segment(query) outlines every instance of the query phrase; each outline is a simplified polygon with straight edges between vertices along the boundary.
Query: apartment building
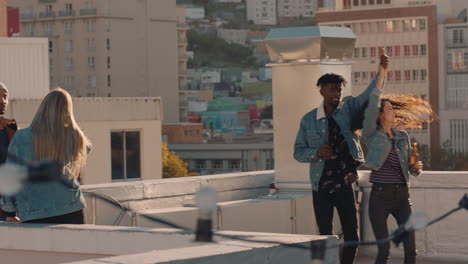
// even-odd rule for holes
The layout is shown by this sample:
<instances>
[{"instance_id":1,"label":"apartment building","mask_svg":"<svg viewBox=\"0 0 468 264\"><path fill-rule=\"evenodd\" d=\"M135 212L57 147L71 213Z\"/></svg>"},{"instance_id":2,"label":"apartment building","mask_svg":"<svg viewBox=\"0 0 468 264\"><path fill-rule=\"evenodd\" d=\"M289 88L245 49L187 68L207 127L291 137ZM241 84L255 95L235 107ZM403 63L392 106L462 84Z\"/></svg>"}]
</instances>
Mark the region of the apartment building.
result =
<instances>
[{"instance_id":1,"label":"apartment building","mask_svg":"<svg viewBox=\"0 0 468 264\"><path fill-rule=\"evenodd\" d=\"M350 27L356 35L355 53L347 55L357 62L352 65L352 94L357 95L365 89L378 70L379 54L379 49L383 47L385 51L391 58L391 68L388 75L385 89L385 93L398 93L415 94L429 100L436 112L439 110L438 89L437 22L437 7L430 1L366 0L338 0L335 4L335 11L320 11L316 13L316 22L320 25ZM434 122L420 130L410 131L410 135L421 144L439 146L439 122Z\"/></svg>"},{"instance_id":2,"label":"apartment building","mask_svg":"<svg viewBox=\"0 0 468 264\"><path fill-rule=\"evenodd\" d=\"M246 0L247 21L254 23L252 24L271 25L277 25L277 0Z\"/></svg>"},{"instance_id":3,"label":"apartment building","mask_svg":"<svg viewBox=\"0 0 468 264\"><path fill-rule=\"evenodd\" d=\"M312 17L318 6L318 0L277 0L278 17L290 17L294 18L303 17Z\"/></svg>"},{"instance_id":4,"label":"apartment building","mask_svg":"<svg viewBox=\"0 0 468 264\"><path fill-rule=\"evenodd\" d=\"M0 0L0 37L6 37L7 35L7 5L6 0Z\"/></svg>"},{"instance_id":5,"label":"apartment building","mask_svg":"<svg viewBox=\"0 0 468 264\"><path fill-rule=\"evenodd\" d=\"M468 89L467 85L468 81L468 30L467 15L468 3L465 3L465 8L460 8L453 18L446 20L444 24L439 25L439 45L440 43L439 56L442 62L438 65L441 78L439 83L440 105L441 139L441 143L447 143L451 151L468 153Z\"/></svg>"},{"instance_id":6,"label":"apartment building","mask_svg":"<svg viewBox=\"0 0 468 264\"><path fill-rule=\"evenodd\" d=\"M50 86L61 86L77 97L96 97L161 96L164 103L164 122L177 122L179 117L178 100L178 32L175 1L96 0L9 0L8 5L20 8L22 36L31 37L49 37L50 73Z\"/></svg>"}]
</instances>

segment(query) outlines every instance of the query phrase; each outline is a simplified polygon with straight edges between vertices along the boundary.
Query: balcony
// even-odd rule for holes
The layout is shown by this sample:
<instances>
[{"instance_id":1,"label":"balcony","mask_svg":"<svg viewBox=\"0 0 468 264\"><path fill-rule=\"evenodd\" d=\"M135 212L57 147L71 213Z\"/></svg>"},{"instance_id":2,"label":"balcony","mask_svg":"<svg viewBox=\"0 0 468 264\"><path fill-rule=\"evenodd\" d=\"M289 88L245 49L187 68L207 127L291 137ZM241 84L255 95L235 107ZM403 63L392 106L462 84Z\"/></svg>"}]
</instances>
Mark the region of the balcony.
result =
<instances>
[{"instance_id":1,"label":"balcony","mask_svg":"<svg viewBox=\"0 0 468 264\"><path fill-rule=\"evenodd\" d=\"M38 0L39 3L55 3L58 1L56 0Z\"/></svg>"},{"instance_id":2,"label":"balcony","mask_svg":"<svg viewBox=\"0 0 468 264\"><path fill-rule=\"evenodd\" d=\"M37 15L34 13L24 13L20 15L20 17L22 21L27 20L33 20L37 18Z\"/></svg>"},{"instance_id":3,"label":"balcony","mask_svg":"<svg viewBox=\"0 0 468 264\"><path fill-rule=\"evenodd\" d=\"M86 16L97 15L97 9L95 8L87 8L85 9L80 9L80 16Z\"/></svg>"},{"instance_id":4,"label":"balcony","mask_svg":"<svg viewBox=\"0 0 468 264\"><path fill-rule=\"evenodd\" d=\"M59 10L58 16L60 17L75 16L75 10L61 10L60 12Z\"/></svg>"},{"instance_id":5,"label":"balcony","mask_svg":"<svg viewBox=\"0 0 468 264\"><path fill-rule=\"evenodd\" d=\"M455 43L452 41L448 41L446 44L448 49L449 48L467 48L468 46L468 42L464 40L463 41Z\"/></svg>"},{"instance_id":6,"label":"balcony","mask_svg":"<svg viewBox=\"0 0 468 264\"><path fill-rule=\"evenodd\" d=\"M51 18L56 17L56 12L54 11L50 11L46 12L40 12L39 14L39 18Z\"/></svg>"}]
</instances>

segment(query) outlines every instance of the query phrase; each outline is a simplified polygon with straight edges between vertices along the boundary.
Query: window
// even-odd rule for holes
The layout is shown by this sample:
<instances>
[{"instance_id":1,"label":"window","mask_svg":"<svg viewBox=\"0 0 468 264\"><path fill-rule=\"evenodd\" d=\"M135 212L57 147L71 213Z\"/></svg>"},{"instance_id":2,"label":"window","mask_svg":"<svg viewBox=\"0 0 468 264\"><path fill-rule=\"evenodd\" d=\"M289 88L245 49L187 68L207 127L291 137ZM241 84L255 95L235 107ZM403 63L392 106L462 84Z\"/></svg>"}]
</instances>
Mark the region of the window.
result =
<instances>
[{"instance_id":1,"label":"window","mask_svg":"<svg viewBox=\"0 0 468 264\"><path fill-rule=\"evenodd\" d=\"M449 53L448 55L447 53L447 69L448 71L452 71L454 67L453 66L454 63L453 58L453 54Z\"/></svg>"},{"instance_id":2,"label":"window","mask_svg":"<svg viewBox=\"0 0 468 264\"><path fill-rule=\"evenodd\" d=\"M111 67L111 59L109 55L107 58L107 69L110 69Z\"/></svg>"},{"instance_id":3,"label":"window","mask_svg":"<svg viewBox=\"0 0 468 264\"><path fill-rule=\"evenodd\" d=\"M87 45L88 51L95 51L96 48L95 43L95 39L91 38L92 39L87 39Z\"/></svg>"},{"instance_id":4,"label":"window","mask_svg":"<svg viewBox=\"0 0 468 264\"><path fill-rule=\"evenodd\" d=\"M236 169L240 168L240 160L229 160L228 165L230 169Z\"/></svg>"},{"instance_id":5,"label":"window","mask_svg":"<svg viewBox=\"0 0 468 264\"><path fill-rule=\"evenodd\" d=\"M65 59L65 69L68 71L72 71L73 69L73 58L71 57L69 57Z\"/></svg>"},{"instance_id":6,"label":"window","mask_svg":"<svg viewBox=\"0 0 468 264\"><path fill-rule=\"evenodd\" d=\"M205 160L195 160L195 168L198 169L205 169L206 165L206 164Z\"/></svg>"},{"instance_id":7,"label":"window","mask_svg":"<svg viewBox=\"0 0 468 264\"><path fill-rule=\"evenodd\" d=\"M372 79L376 76L377 72L376 71L372 71L374 72L371 72L371 79Z\"/></svg>"},{"instance_id":8,"label":"window","mask_svg":"<svg viewBox=\"0 0 468 264\"><path fill-rule=\"evenodd\" d=\"M409 45L405 45L404 48L404 55L406 56L410 56L410 46Z\"/></svg>"},{"instance_id":9,"label":"window","mask_svg":"<svg viewBox=\"0 0 468 264\"><path fill-rule=\"evenodd\" d=\"M359 0L353 0L353 5L355 6L359 6Z\"/></svg>"},{"instance_id":10,"label":"window","mask_svg":"<svg viewBox=\"0 0 468 264\"><path fill-rule=\"evenodd\" d=\"M360 80L360 72L354 72L354 82L359 82Z\"/></svg>"},{"instance_id":11,"label":"window","mask_svg":"<svg viewBox=\"0 0 468 264\"><path fill-rule=\"evenodd\" d=\"M136 179L141 178L140 144L140 131L111 131L111 167L112 180L119 180Z\"/></svg>"},{"instance_id":12,"label":"window","mask_svg":"<svg viewBox=\"0 0 468 264\"><path fill-rule=\"evenodd\" d=\"M417 20L415 19L411 19L410 22L411 27L411 31L416 31L417 29Z\"/></svg>"},{"instance_id":13,"label":"window","mask_svg":"<svg viewBox=\"0 0 468 264\"><path fill-rule=\"evenodd\" d=\"M386 47L386 52L388 56L393 56L393 48L391 46L387 46L389 47Z\"/></svg>"},{"instance_id":14,"label":"window","mask_svg":"<svg viewBox=\"0 0 468 264\"><path fill-rule=\"evenodd\" d=\"M463 60L463 65L461 65L461 70L467 71L468 69L468 53L466 52L464 52L463 58L464 62Z\"/></svg>"},{"instance_id":15,"label":"window","mask_svg":"<svg viewBox=\"0 0 468 264\"><path fill-rule=\"evenodd\" d=\"M379 56L383 55L385 51L386 50L382 47L378 47Z\"/></svg>"},{"instance_id":16,"label":"window","mask_svg":"<svg viewBox=\"0 0 468 264\"><path fill-rule=\"evenodd\" d=\"M366 5L367 3L366 2L368 1L364 0L361 0L361 5Z\"/></svg>"},{"instance_id":17,"label":"window","mask_svg":"<svg viewBox=\"0 0 468 264\"><path fill-rule=\"evenodd\" d=\"M47 35L51 35L53 31L53 27L52 23L45 23L44 26L44 34Z\"/></svg>"},{"instance_id":18,"label":"window","mask_svg":"<svg viewBox=\"0 0 468 264\"><path fill-rule=\"evenodd\" d=\"M418 19L419 29L421 31L425 31L426 29L426 23L425 19Z\"/></svg>"},{"instance_id":19,"label":"window","mask_svg":"<svg viewBox=\"0 0 468 264\"><path fill-rule=\"evenodd\" d=\"M394 56L400 56L401 54L401 47L399 46L394 46L395 53Z\"/></svg>"},{"instance_id":20,"label":"window","mask_svg":"<svg viewBox=\"0 0 468 264\"><path fill-rule=\"evenodd\" d=\"M461 29L459 30L453 30L453 43L455 44L459 44L463 43L463 30Z\"/></svg>"},{"instance_id":21,"label":"window","mask_svg":"<svg viewBox=\"0 0 468 264\"><path fill-rule=\"evenodd\" d=\"M360 49L358 48L354 48L354 57L356 58L360 57L359 56Z\"/></svg>"},{"instance_id":22,"label":"window","mask_svg":"<svg viewBox=\"0 0 468 264\"><path fill-rule=\"evenodd\" d=\"M394 26L393 21L386 21L386 32L394 32Z\"/></svg>"},{"instance_id":23,"label":"window","mask_svg":"<svg viewBox=\"0 0 468 264\"><path fill-rule=\"evenodd\" d=\"M375 0L369 0L369 5L374 5Z\"/></svg>"},{"instance_id":24,"label":"window","mask_svg":"<svg viewBox=\"0 0 468 264\"><path fill-rule=\"evenodd\" d=\"M73 40L65 40L65 52L72 52L73 50Z\"/></svg>"},{"instance_id":25,"label":"window","mask_svg":"<svg viewBox=\"0 0 468 264\"><path fill-rule=\"evenodd\" d=\"M421 73L421 80L426 80L427 76L427 70L426 69L422 69L420 75Z\"/></svg>"},{"instance_id":26,"label":"window","mask_svg":"<svg viewBox=\"0 0 468 264\"><path fill-rule=\"evenodd\" d=\"M110 50L110 40L108 37L106 40L106 49L109 50Z\"/></svg>"},{"instance_id":27,"label":"window","mask_svg":"<svg viewBox=\"0 0 468 264\"><path fill-rule=\"evenodd\" d=\"M420 44L420 54L421 56L425 56L427 52L426 51L426 44L422 44L421 46Z\"/></svg>"},{"instance_id":28,"label":"window","mask_svg":"<svg viewBox=\"0 0 468 264\"><path fill-rule=\"evenodd\" d=\"M88 88L95 88L96 86L96 76L94 75L88 75Z\"/></svg>"},{"instance_id":29,"label":"window","mask_svg":"<svg viewBox=\"0 0 468 264\"><path fill-rule=\"evenodd\" d=\"M410 30L410 20L404 19L406 20L402 20L403 30L405 32L411 31Z\"/></svg>"},{"instance_id":30,"label":"window","mask_svg":"<svg viewBox=\"0 0 468 264\"><path fill-rule=\"evenodd\" d=\"M405 72L405 80L411 80L411 72L412 71L408 70L403 71Z\"/></svg>"},{"instance_id":31,"label":"window","mask_svg":"<svg viewBox=\"0 0 468 264\"><path fill-rule=\"evenodd\" d=\"M396 70L395 73L395 81L400 81L401 79L401 71L400 70Z\"/></svg>"},{"instance_id":32,"label":"window","mask_svg":"<svg viewBox=\"0 0 468 264\"><path fill-rule=\"evenodd\" d=\"M65 88L69 89L73 89L74 87L74 76L66 76L65 79Z\"/></svg>"},{"instance_id":33,"label":"window","mask_svg":"<svg viewBox=\"0 0 468 264\"><path fill-rule=\"evenodd\" d=\"M73 29L73 23L69 21L65 22L64 23L64 33L67 34L71 34Z\"/></svg>"},{"instance_id":34,"label":"window","mask_svg":"<svg viewBox=\"0 0 468 264\"><path fill-rule=\"evenodd\" d=\"M111 87L111 75L107 75L107 86L110 87Z\"/></svg>"},{"instance_id":35,"label":"window","mask_svg":"<svg viewBox=\"0 0 468 264\"><path fill-rule=\"evenodd\" d=\"M95 21L93 20L87 20L86 23L86 32L91 33L95 32Z\"/></svg>"},{"instance_id":36,"label":"window","mask_svg":"<svg viewBox=\"0 0 468 264\"><path fill-rule=\"evenodd\" d=\"M91 68L95 68L95 58L94 56L90 56L89 58L88 56L88 66Z\"/></svg>"},{"instance_id":37,"label":"window","mask_svg":"<svg viewBox=\"0 0 468 264\"><path fill-rule=\"evenodd\" d=\"M73 7L71 3L67 3L66 5L65 3L65 11L70 12L73 10Z\"/></svg>"},{"instance_id":38,"label":"window","mask_svg":"<svg viewBox=\"0 0 468 264\"><path fill-rule=\"evenodd\" d=\"M413 56L418 56L418 52L419 54L418 49L418 45L413 45L412 48L413 52Z\"/></svg>"},{"instance_id":39,"label":"window","mask_svg":"<svg viewBox=\"0 0 468 264\"><path fill-rule=\"evenodd\" d=\"M392 71L388 71L387 76L387 80L389 81L393 81L393 72Z\"/></svg>"},{"instance_id":40,"label":"window","mask_svg":"<svg viewBox=\"0 0 468 264\"><path fill-rule=\"evenodd\" d=\"M367 80L367 72L362 72L362 80Z\"/></svg>"},{"instance_id":41,"label":"window","mask_svg":"<svg viewBox=\"0 0 468 264\"><path fill-rule=\"evenodd\" d=\"M29 23L25 25L26 33L27 36L33 36L34 34L34 24L30 23Z\"/></svg>"},{"instance_id":42,"label":"window","mask_svg":"<svg viewBox=\"0 0 468 264\"><path fill-rule=\"evenodd\" d=\"M419 78L418 73L420 72L418 70L414 70L412 71L413 75L413 80L418 80Z\"/></svg>"},{"instance_id":43,"label":"window","mask_svg":"<svg viewBox=\"0 0 468 264\"><path fill-rule=\"evenodd\" d=\"M362 48L362 52L361 56L364 58L367 57L367 48Z\"/></svg>"},{"instance_id":44,"label":"window","mask_svg":"<svg viewBox=\"0 0 468 264\"><path fill-rule=\"evenodd\" d=\"M49 53L53 53L54 49L52 48L54 47L53 42L52 40L48 40L50 41L48 42L49 44L49 48L48 46L49 50Z\"/></svg>"},{"instance_id":45,"label":"window","mask_svg":"<svg viewBox=\"0 0 468 264\"><path fill-rule=\"evenodd\" d=\"M376 57L376 48L374 47L372 47L370 48L371 52L371 57Z\"/></svg>"},{"instance_id":46,"label":"window","mask_svg":"<svg viewBox=\"0 0 468 264\"><path fill-rule=\"evenodd\" d=\"M212 160L212 168L216 169L220 169L223 168L223 161L221 160Z\"/></svg>"}]
</instances>

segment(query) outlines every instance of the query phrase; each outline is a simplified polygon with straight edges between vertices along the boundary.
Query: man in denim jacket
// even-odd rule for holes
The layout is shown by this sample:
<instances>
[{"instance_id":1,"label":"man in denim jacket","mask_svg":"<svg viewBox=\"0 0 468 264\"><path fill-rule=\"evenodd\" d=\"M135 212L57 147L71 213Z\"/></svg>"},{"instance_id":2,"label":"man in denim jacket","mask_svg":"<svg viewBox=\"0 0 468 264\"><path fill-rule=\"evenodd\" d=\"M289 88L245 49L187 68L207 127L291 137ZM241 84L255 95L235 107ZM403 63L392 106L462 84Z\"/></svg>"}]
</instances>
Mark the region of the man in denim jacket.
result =
<instances>
[{"instance_id":1,"label":"man in denim jacket","mask_svg":"<svg viewBox=\"0 0 468 264\"><path fill-rule=\"evenodd\" d=\"M321 235L332 235L333 208L336 207L339 215L345 241L358 241L357 219L354 194L352 185L357 179L357 168L365 161L358 137L354 131L361 128L364 111L368 103L370 94L376 89L377 75L372 81L366 90L357 97L348 96L341 100L342 87L346 85L345 79L339 75L331 73L318 78L317 85L323 98L322 104L302 117L294 146L294 158L298 161L310 164L310 177L313 193L313 203L317 224ZM341 263L353 263L358 247L345 247L342 252ZM389 58L383 54L380 58L380 63L386 67Z\"/></svg>"}]
</instances>

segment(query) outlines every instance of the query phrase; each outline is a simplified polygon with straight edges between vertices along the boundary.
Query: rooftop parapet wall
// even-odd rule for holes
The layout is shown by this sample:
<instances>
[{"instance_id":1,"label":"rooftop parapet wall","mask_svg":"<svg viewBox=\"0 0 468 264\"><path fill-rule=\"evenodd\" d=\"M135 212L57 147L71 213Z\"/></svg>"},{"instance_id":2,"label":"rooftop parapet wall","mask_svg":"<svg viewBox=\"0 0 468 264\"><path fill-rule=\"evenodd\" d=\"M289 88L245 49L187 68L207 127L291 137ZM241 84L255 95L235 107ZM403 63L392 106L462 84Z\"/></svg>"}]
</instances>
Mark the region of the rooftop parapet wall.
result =
<instances>
[{"instance_id":1,"label":"rooftop parapet wall","mask_svg":"<svg viewBox=\"0 0 468 264\"><path fill-rule=\"evenodd\" d=\"M103 98L98 97L94 98L73 98L74 110L76 121L130 121L153 120L162 120L162 103L160 97L147 97L139 98L133 97L111 98ZM8 115L16 119L18 123L29 123L33 118L42 100L43 99L12 99L9 104Z\"/></svg>"}]
</instances>

